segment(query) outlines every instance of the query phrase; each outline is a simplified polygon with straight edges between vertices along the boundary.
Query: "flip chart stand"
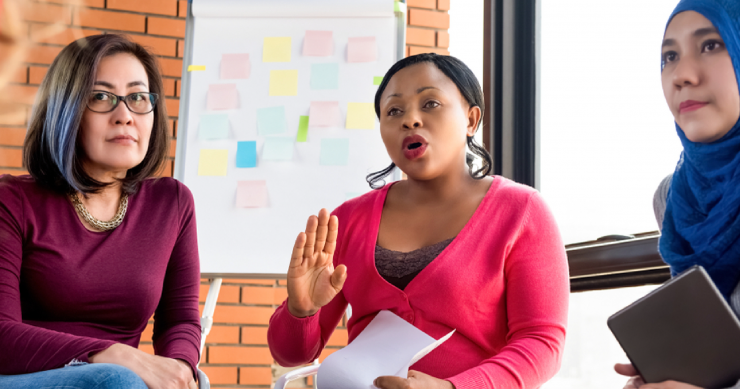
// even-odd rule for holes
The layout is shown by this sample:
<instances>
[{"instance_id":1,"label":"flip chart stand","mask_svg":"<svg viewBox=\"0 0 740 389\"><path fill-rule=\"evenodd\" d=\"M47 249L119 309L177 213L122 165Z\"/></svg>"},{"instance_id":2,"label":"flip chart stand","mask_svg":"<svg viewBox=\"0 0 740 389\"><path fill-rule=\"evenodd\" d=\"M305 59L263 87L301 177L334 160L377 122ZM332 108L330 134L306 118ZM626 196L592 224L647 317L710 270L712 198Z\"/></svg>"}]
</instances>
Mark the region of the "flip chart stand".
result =
<instances>
[{"instance_id":1,"label":"flip chart stand","mask_svg":"<svg viewBox=\"0 0 740 389\"><path fill-rule=\"evenodd\" d=\"M210 283L208 293L207 295L201 320L201 343L200 347L201 357L205 346L206 338L212 328L213 322L213 318L220 289L222 282L222 278L213 278Z\"/></svg>"}]
</instances>

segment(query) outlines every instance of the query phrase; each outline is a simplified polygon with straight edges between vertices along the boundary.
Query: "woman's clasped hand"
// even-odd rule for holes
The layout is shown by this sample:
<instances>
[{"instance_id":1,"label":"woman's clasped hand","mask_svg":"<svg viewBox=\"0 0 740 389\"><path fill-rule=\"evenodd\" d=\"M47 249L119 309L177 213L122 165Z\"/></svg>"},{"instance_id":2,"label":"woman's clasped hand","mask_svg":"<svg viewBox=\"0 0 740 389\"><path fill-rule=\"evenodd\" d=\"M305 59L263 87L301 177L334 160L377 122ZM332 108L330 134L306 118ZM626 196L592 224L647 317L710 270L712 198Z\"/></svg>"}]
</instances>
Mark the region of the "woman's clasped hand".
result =
<instances>
[{"instance_id":1,"label":"woman's clasped hand","mask_svg":"<svg viewBox=\"0 0 740 389\"><path fill-rule=\"evenodd\" d=\"M116 344L90 357L90 363L110 363L123 366L133 371L144 381L149 389L197 389L198 385L194 380L191 368L185 361L148 354L138 349L122 344Z\"/></svg>"}]
</instances>

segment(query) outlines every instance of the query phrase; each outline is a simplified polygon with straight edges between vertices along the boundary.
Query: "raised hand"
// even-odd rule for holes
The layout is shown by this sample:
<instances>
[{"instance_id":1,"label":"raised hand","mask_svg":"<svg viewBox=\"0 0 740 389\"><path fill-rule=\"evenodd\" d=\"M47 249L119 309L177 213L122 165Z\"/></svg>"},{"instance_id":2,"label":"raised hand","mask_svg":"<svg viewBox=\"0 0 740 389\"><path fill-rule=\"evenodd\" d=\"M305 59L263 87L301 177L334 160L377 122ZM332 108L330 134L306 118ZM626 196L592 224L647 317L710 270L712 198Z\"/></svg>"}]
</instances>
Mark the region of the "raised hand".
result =
<instances>
[{"instance_id":1,"label":"raised hand","mask_svg":"<svg viewBox=\"0 0 740 389\"><path fill-rule=\"evenodd\" d=\"M336 245L338 226L338 220L336 216L331 216L326 209L321 209L318 216L311 215L307 222L306 231L299 234L295 243L287 276L288 302L288 308L291 314L297 317L305 317L313 315L323 306L330 302L342 288L347 275L346 266L340 265L335 269L333 265L333 256Z\"/></svg>"}]
</instances>

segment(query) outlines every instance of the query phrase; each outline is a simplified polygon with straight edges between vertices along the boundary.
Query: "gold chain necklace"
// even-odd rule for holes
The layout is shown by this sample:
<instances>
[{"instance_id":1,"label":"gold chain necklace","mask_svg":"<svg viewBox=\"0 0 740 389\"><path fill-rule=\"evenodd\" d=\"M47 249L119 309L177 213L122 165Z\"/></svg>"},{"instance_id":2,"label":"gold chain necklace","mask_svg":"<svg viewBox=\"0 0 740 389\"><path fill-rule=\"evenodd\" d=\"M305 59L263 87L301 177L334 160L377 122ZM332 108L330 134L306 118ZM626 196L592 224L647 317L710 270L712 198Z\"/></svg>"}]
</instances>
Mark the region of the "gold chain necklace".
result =
<instances>
[{"instance_id":1,"label":"gold chain necklace","mask_svg":"<svg viewBox=\"0 0 740 389\"><path fill-rule=\"evenodd\" d=\"M78 214L88 223L97 230L104 231L109 231L114 229L119 226L122 222L127 210L128 200L128 195L124 193L121 197L118 210L115 216L110 221L102 221L91 215L79 199L76 193L72 193L70 198Z\"/></svg>"}]
</instances>

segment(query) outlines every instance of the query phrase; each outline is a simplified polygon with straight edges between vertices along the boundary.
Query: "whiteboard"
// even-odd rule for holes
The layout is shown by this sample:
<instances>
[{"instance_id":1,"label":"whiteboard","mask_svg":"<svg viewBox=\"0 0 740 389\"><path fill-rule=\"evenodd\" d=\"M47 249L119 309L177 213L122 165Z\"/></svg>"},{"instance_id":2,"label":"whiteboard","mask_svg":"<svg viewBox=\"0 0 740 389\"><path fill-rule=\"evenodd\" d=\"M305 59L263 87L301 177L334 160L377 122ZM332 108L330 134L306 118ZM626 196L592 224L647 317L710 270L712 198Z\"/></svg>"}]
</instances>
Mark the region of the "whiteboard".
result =
<instances>
[{"instance_id":1,"label":"whiteboard","mask_svg":"<svg viewBox=\"0 0 740 389\"><path fill-rule=\"evenodd\" d=\"M195 201L201 271L206 276L246 275L272 277L284 275L287 271L291 252L297 234L304 229L307 218L322 208L333 209L348 199L369 191L365 176L388 166L390 161L380 136L377 118L373 130L344 129L348 103L372 103L377 89L372 77L383 76L405 50L405 7L390 0L261 0L195 0L189 8L182 79L175 176L192 191ZM264 161L264 144L269 135L260 135L257 128L257 109L284 106L287 131L280 137L297 137L300 116L308 116L311 101L338 101L342 124L334 127L309 128L306 142L293 142L293 158L288 161ZM235 83L238 95L238 108L224 111L209 111L206 104L209 84ZM267 189L267 201L265 207L249 208L236 207L238 181L265 180ZM307 30L333 31L334 54L327 57L302 56L304 36ZM221 54L249 53L251 70L249 79L220 80ZM320 164L321 140L325 138L347 138L349 143L349 157L345 166L325 166ZM339 63L339 88L332 90L313 90L310 85L311 63ZM375 36L378 50L376 62L348 63L347 44L350 37ZM201 115L212 113L229 114L229 132L225 139L203 140L198 135ZM297 96L269 96L270 70L298 70ZM227 150L226 176L199 176L199 157L202 149ZM265 37L291 37L291 62L262 62L263 44ZM257 166L253 168L236 168L236 154L238 141L256 141ZM189 65L206 66L204 71L187 71Z\"/></svg>"}]
</instances>

